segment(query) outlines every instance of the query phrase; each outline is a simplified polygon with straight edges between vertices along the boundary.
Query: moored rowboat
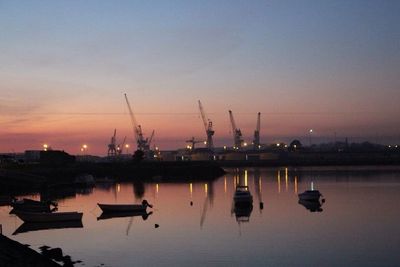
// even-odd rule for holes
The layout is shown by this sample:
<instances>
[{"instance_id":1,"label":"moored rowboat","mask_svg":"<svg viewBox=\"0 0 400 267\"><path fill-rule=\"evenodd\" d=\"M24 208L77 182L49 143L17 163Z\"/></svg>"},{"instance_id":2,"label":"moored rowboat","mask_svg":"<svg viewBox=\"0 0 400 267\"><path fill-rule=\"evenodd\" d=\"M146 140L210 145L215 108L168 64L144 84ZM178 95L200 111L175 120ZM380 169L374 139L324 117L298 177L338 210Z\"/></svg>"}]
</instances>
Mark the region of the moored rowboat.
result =
<instances>
[{"instance_id":1,"label":"moored rowboat","mask_svg":"<svg viewBox=\"0 0 400 267\"><path fill-rule=\"evenodd\" d=\"M37 212L15 211L15 213L19 218L25 222L52 222L73 221L79 221L82 219L83 213L75 212L61 212L51 213Z\"/></svg>"},{"instance_id":2,"label":"moored rowboat","mask_svg":"<svg viewBox=\"0 0 400 267\"><path fill-rule=\"evenodd\" d=\"M152 207L145 199L144 201L143 199L142 204L102 204L98 203L98 205L103 212L145 212L147 207Z\"/></svg>"},{"instance_id":3,"label":"moored rowboat","mask_svg":"<svg viewBox=\"0 0 400 267\"><path fill-rule=\"evenodd\" d=\"M25 199L17 200L13 200L10 205L16 210L24 211L37 212L50 212L51 210L51 205L55 207L57 207L57 203L54 203L49 201L45 202L46 201L40 201L29 199L23 198Z\"/></svg>"}]
</instances>

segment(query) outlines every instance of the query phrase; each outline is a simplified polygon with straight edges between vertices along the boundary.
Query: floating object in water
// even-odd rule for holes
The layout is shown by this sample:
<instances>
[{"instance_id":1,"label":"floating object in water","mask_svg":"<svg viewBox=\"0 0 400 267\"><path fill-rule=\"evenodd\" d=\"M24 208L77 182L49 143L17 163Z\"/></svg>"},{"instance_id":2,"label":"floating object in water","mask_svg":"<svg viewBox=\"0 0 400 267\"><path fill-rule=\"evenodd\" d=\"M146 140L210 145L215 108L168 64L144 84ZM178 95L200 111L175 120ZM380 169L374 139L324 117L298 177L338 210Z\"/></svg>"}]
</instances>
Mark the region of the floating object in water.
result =
<instances>
[{"instance_id":1,"label":"floating object in water","mask_svg":"<svg viewBox=\"0 0 400 267\"><path fill-rule=\"evenodd\" d=\"M48 201L47 202L43 201L31 200L32 199L23 198L25 199L15 200L14 199L11 203L11 207L12 206L14 210L24 211L37 212L50 212L51 210L51 206L57 207L57 203L52 202Z\"/></svg>"},{"instance_id":2,"label":"floating object in water","mask_svg":"<svg viewBox=\"0 0 400 267\"><path fill-rule=\"evenodd\" d=\"M248 186L237 186L234 195L233 199L235 203L235 205L242 204L252 204L253 202L253 198L248 189Z\"/></svg>"},{"instance_id":3,"label":"floating object in water","mask_svg":"<svg viewBox=\"0 0 400 267\"><path fill-rule=\"evenodd\" d=\"M155 224L155 228L159 228L159 224Z\"/></svg>"},{"instance_id":4,"label":"floating object in water","mask_svg":"<svg viewBox=\"0 0 400 267\"><path fill-rule=\"evenodd\" d=\"M97 204L103 212L135 212L146 211L147 206L148 207L152 208L153 206L146 201L148 200L144 200L143 199L142 204L101 204L99 203Z\"/></svg>"},{"instance_id":5,"label":"floating object in water","mask_svg":"<svg viewBox=\"0 0 400 267\"><path fill-rule=\"evenodd\" d=\"M298 195L300 200L317 201L319 201L319 198L323 195L317 190L306 190L305 192L301 193Z\"/></svg>"},{"instance_id":6,"label":"floating object in water","mask_svg":"<svg viewBox=\"0 0 400 267\"><path fill-rule=\"evenodd\" d=\"M193 206L193 201L190 201L190 206Z\"/></svg>"}]
</instances>

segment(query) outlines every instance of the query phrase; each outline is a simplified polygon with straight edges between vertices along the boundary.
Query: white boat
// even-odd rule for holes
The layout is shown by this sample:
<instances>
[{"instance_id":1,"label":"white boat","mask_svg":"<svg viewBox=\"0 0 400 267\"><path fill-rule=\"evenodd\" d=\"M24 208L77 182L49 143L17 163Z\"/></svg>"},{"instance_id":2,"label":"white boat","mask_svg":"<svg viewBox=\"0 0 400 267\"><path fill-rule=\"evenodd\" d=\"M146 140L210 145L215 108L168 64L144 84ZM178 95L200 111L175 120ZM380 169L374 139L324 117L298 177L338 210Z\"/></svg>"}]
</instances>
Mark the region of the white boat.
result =
<instances>
[{"instance_id":1,"label":"white boat","mask_svg":"<svg viewBox=\"0 0 400 267\"><path fill-rule=\"evenodd\" d=\"M35 212L19 211L15 211L15 213L19 218L25 222L30 222L34 223L41 222L52 222L73 221L79 221L82 219L83 213L75 212L57 212L53 213L41 212Z\"/></svg>"},{"instance_id":2,"label":"white boat","mask_svg":"<svg viewBox=\"0 0 400 267\"><path fill-rule=\"evenodd\" d=\"M145 211L147 207L153 208L151 207L154 207L145 200L144 201L143 199L142 204L102 204L98 203L98 205L103 212L136 212Z\"/></svg>"},{"instance_id":3,"label":"white boat","mask_svg":"<svg viewBox=\"0 0 400 267\"><path fill-rule=\"evenodd\" d=\"M243 203L247 203L252 204L253 200L253 198L249 191L248 186L237 186L234 195L233 199L235 203L236 204Z\"/></svg>"}]
</instances>

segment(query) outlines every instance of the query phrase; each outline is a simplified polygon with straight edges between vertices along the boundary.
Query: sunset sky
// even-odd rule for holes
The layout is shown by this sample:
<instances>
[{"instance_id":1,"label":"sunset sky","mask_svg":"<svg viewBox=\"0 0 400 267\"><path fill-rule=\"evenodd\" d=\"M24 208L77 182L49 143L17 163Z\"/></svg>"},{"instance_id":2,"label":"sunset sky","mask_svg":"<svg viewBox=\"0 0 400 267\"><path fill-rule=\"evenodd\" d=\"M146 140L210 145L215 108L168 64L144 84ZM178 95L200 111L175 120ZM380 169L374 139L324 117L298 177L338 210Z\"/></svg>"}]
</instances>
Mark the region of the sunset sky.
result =
<instances>
[{"instance_id":1,"label":"sunset sky","mask_svg":"<svg viewBox=\"0 0 400 267\"><path fill-rule=\"evenodd\" d=\"M352 141L368 140L387 144L400 142L400 1L231 1L50 1L0 1L0 152L17 152L29 149L41 149L43 142L76 155L83 143L88 144L90 153L104 155L115 127L120 141L127 135L129 144L133 144L133 132L124 97L126 92L138 120L147 136L155 128L155 143L162 149L172 149L185 146L185 141L193 136L199 139L206 139L204 129L196 101L201 100L208 116L214 122L216 146L232 145L228 110L232 109L237 124L242 130L245 140L251 141L256 124L256 113L261 112L261 142L268 143L280 141L289 142L295 137L307 143L308 130L312 128L315 142L333 141L335 132L338 139L347 137Z\"/></svg>"}]
</instances>

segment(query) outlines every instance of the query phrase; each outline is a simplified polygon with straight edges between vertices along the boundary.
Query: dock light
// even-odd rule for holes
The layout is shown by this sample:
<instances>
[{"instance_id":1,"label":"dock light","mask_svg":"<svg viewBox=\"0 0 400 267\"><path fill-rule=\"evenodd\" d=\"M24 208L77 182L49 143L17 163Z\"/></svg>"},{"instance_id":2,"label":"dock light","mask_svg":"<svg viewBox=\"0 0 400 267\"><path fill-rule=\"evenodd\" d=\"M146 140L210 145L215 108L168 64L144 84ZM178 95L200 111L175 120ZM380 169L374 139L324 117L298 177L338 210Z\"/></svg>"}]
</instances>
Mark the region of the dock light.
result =
<instances>
[{"instance_id":1,"label":"dock light","mask_svg":"<svg viewBox=\"0 0 400 267\"><path fill-rule=\"evenodd\" d=\"M129 144L127 144L126 143L125 148L129 148Z\"/></svg>"},{"instance_id":2,"label":"dock light","mask_svg":"<svg viewBox=\"0 0 400 267\"><path fill-rule=\"evenodd\" d=\"M258 148L261 149L261 145L258 145Z\"/></svg>"},{"instance_id":3,"label":"dock light","mask_svg":"<svg viewBox=\"0 0 400 267\"><path fill-rule=\"evenodd\" d=\"M247 146L247 144L248 143L244 142L244 146Z\"/></svg>"},{"instance_id":4,"label":"dock light","mask_svg":"<svg viewBox=\"0 0 400 267\"><path fill-rule=\"evenodd\" d=\"M227 148L226 146L223 147L225 151Z\"/></svg>"},{"instance_id":5,"label":"dock light","mask_svg":"<svg viewBox=\"0 0 400 267\"><path fill-rule=\"evenodd\" d=\"M159 148L157 147L154 148L157 150L159 150Z\"/></svg>"},{"instance_id":6,"label":"dock light","mask_svg":"<svg viewBox=\"0 0 400 267\"><path fill-rule=\"evenodd\" d=\"M287 148L289 146L286 145L283 147Z\"/></svg>"},{"instance_id":7,"label":"dock light","mask_svg":"<svg viewBox=\"0 0 400 267\"><path fill-rule=\"evenodd\" d=\"M88 145L87 144L83 144L81 148L81 152L86 153L88 148Z\"/></svg>"},{"instance_id":8,"label":"dock light","mask_svg":"<svg viewBox=\"0 0 400 267\"><path fill-rule=\"evenodd\" d=\"M207 143L207 141L204 141L204 145L208 144Z\"/></svg>"},{"instance_id":9,"label":"dock light","mask_svg":"<svg viewBox=\"0 0 400 267\"><path fill-rule=\"evenodd\" d=\"M388 145L389 148L391 148L391 145Z\"/></svg>"},{"instance_id":10,"label":"dock light","mask_svg":"<svg viewBox=\"0 0 400 267\"><path fill-rule=\"evenodd\" d=\"M309 144L311 148L312 142L311 138L313 131L313 129L310 129L309 132Z\"/></svg>"},{"instance_id":11,"label":"dock light","mask_svg":"<svg viewBox=\"0 0 400 267\"><path fill-rule=\"evenodd\" d=\"M280 145L280 143L277 143L276 146L279 147Z\"/></svg>"}]
</instances>

